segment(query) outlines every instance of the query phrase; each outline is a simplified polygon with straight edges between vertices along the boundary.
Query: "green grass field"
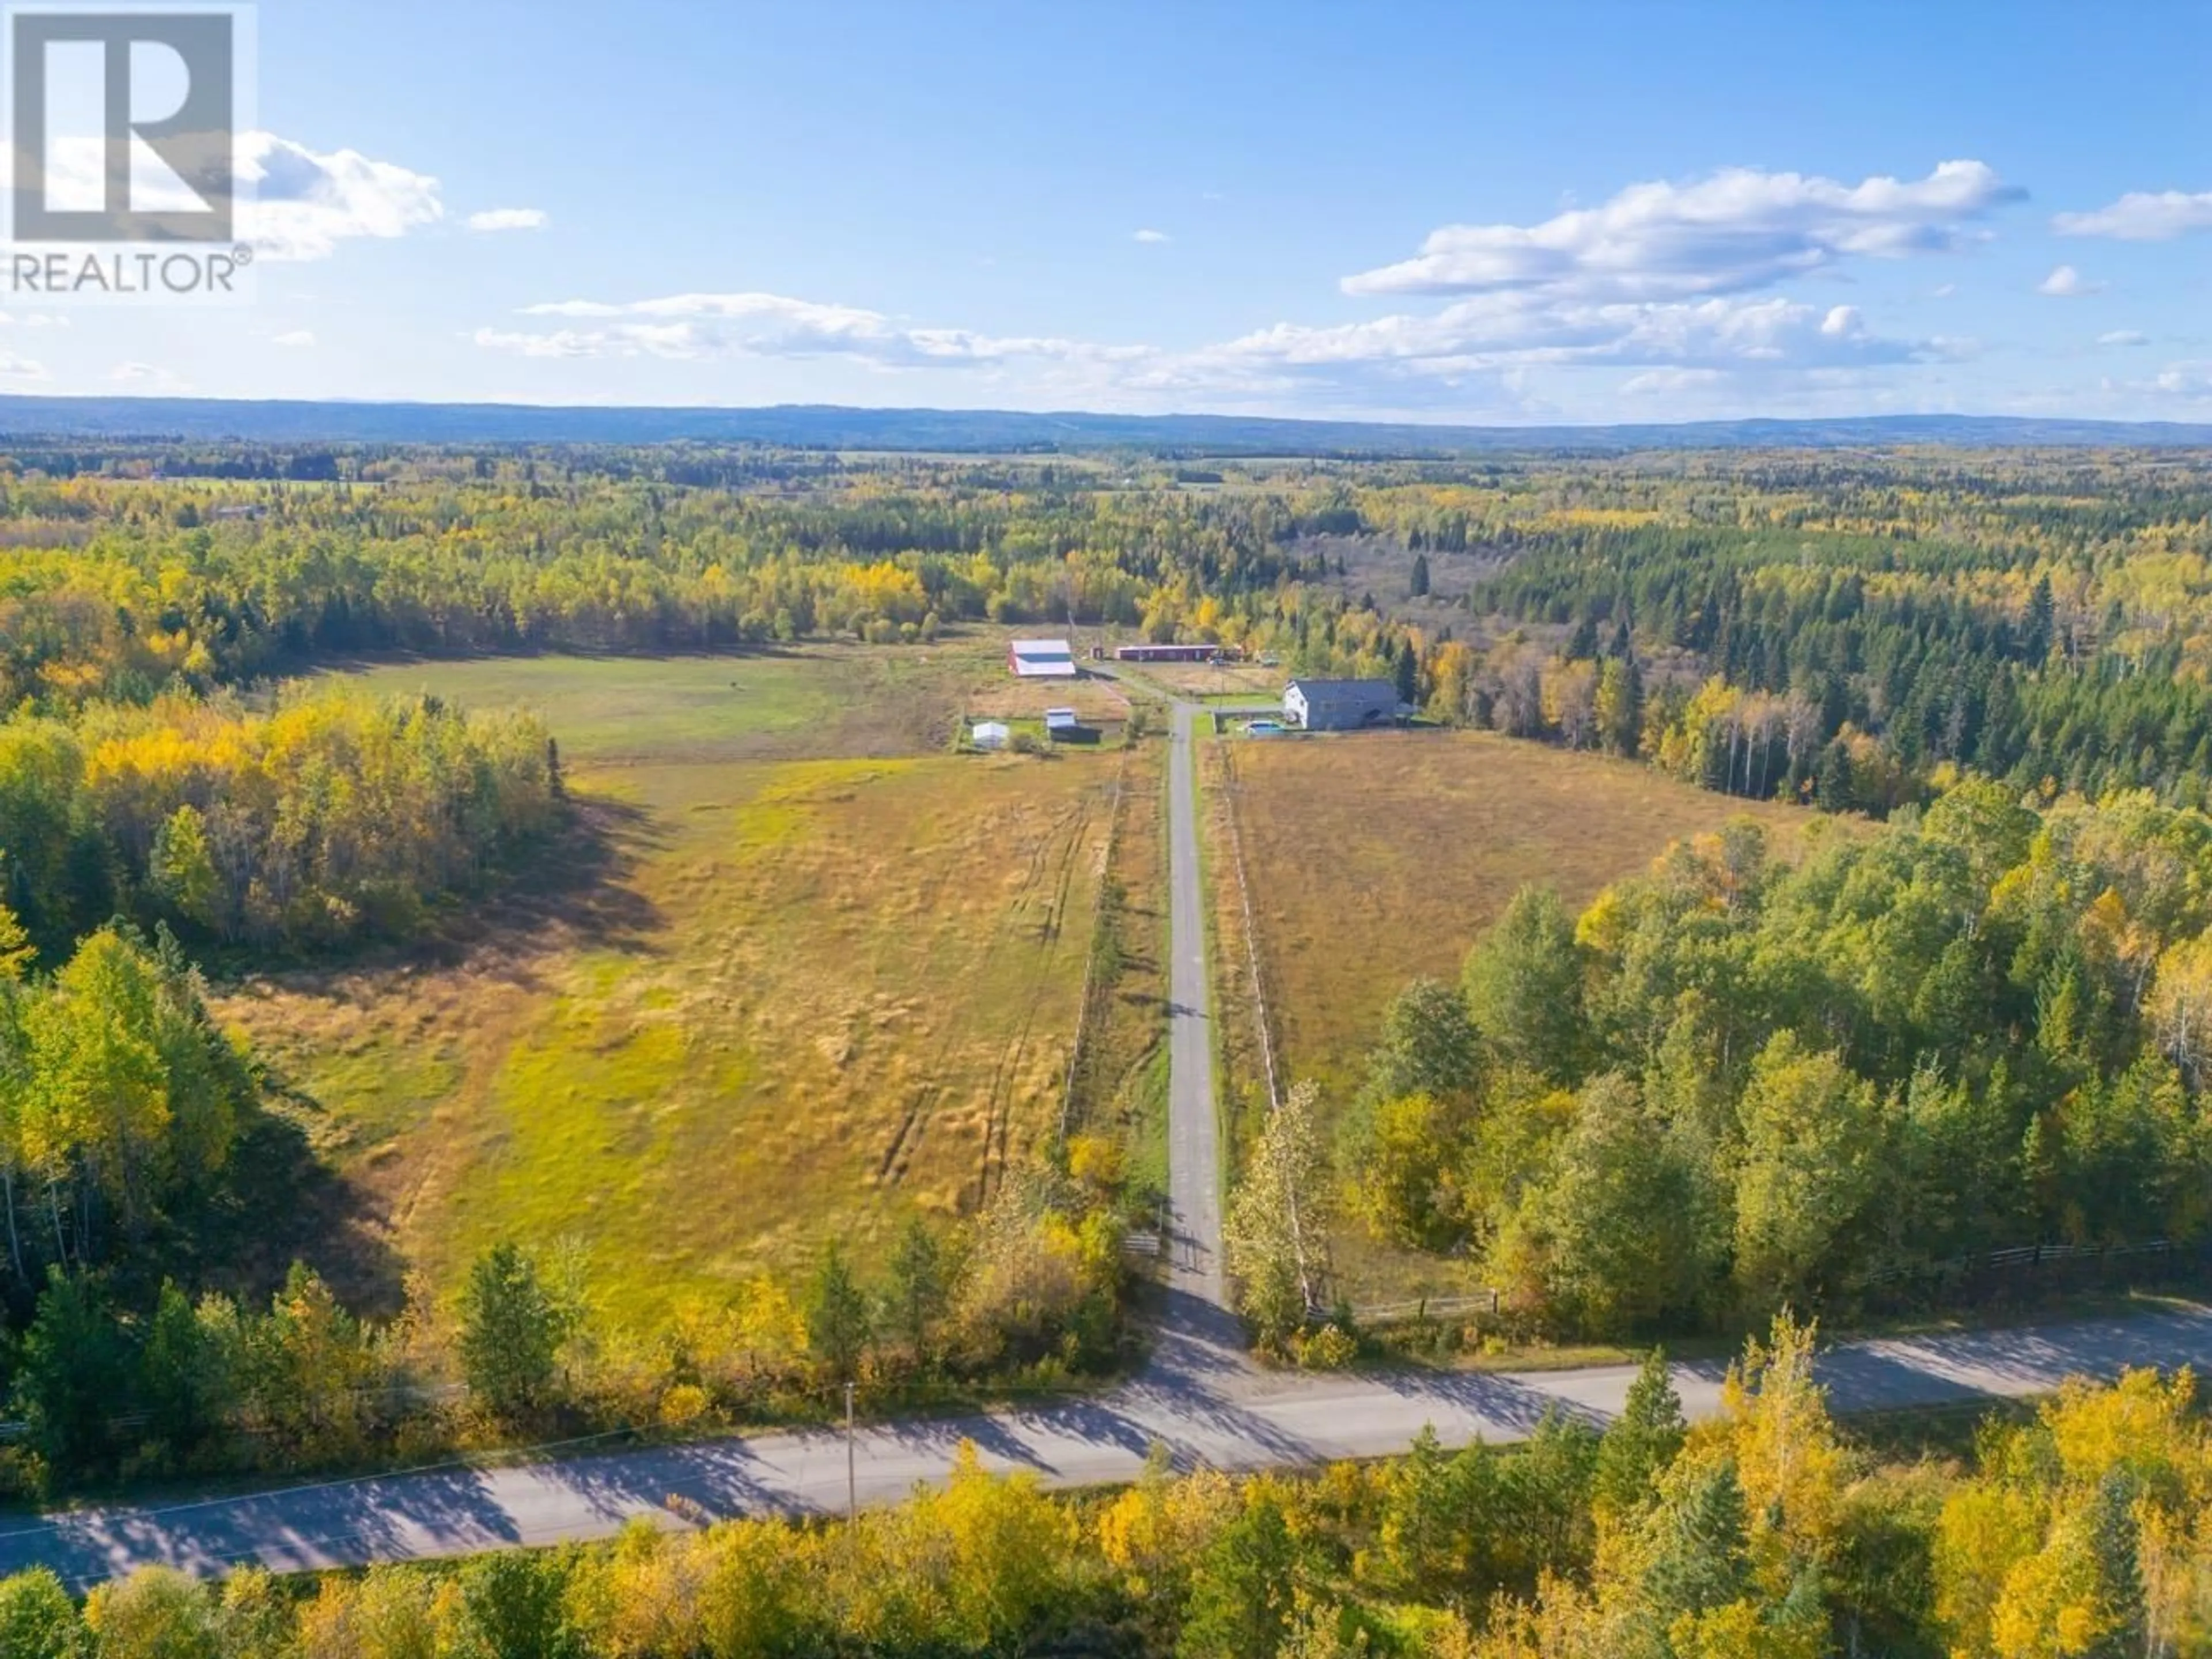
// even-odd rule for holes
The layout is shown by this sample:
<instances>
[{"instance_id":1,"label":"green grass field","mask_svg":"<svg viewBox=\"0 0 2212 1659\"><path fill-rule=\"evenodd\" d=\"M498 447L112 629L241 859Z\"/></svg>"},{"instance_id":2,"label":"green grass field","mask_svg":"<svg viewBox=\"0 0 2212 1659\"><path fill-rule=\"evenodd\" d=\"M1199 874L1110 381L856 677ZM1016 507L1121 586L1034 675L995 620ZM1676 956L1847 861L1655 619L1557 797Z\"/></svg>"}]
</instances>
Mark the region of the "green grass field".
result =
<instances>
[{"instance_id":1,"label":"green grass field","mask_svg":"<svg viewBox=\"0 0 2212 1659\"><path fill-rule=\"evenodd\" d=\"M1000 646L986 642L932 651L818 647L778 656L656 659L541 658L375 666L361 676L372 685L429 691L470 707L521 701L542 710L561 744L573 793L596 834L599 865L532 872L451 948L226 988L222 1011L246 1028L299 1095L322 1153L352 1182L372 1231L398 1262L450 1287L477 1250L500 1238L582 1247L599 1302L622 1323L643 1328L688 1295L714 1295L751 1271L798 1272L832 1236L870 1256L907 1214L968 1208L1058 1119L1103 863L1117 753L961 757L946 751L957 715L1004 673Z\"/></svg>"}]
</instances>

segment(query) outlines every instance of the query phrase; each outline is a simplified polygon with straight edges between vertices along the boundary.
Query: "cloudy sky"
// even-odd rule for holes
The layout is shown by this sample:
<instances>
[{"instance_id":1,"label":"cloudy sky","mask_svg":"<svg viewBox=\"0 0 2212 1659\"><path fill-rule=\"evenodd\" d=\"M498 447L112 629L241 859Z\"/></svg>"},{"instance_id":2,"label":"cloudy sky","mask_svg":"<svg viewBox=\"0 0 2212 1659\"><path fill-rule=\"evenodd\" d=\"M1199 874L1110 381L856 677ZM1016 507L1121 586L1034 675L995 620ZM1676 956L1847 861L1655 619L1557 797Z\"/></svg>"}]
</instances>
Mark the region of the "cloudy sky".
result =
<instances>
[{"instance_id":1,"label":"cloudy sky","mask_svg":"<svg viewBox=\"0 0 2212 1659\"><path fill-rule=\"evenodd\" d=\"M258 8L257 301L236 310L39 309L17 300L0 329L0 389L58 392L682 404L833 403L1323 415L1506 422L1938 410L2212 420L2212 4L1841 3L578 3L562 0L267 0Z\"/></svg>"}]
</instances>

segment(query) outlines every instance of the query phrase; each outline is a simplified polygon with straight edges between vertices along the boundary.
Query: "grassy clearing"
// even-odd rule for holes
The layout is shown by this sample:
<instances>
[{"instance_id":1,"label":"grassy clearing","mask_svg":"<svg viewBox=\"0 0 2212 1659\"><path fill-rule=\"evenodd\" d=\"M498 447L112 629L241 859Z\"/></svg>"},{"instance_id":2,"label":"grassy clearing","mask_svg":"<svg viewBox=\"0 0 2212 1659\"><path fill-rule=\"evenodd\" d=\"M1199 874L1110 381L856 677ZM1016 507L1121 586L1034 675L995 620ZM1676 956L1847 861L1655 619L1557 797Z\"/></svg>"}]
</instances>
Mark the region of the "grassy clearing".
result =
<instances>
[{"instance_id":1,"label":"grassy clearing","mask_svg":"<svg viewBox=\"0 0 2212 1659\"><path fill-rule=\"evenodd\" d=\"M1641 870L1671 842L1747 813L1766 825L1787 851L1832 825L1798 808L1742 801L1673 782L1639 764L1560 750L1485 732L1423 732L1249 742L1231 737L1210 744L1208 833L1216 878L1214 915L1223 949L1216 959L1230 1090L1247 1134L1262 1098L1250 976L1245 964L1224 793L1232 787L1281 1079L1320 1081L1325 1114L1342 1108L1354 1092L1388 1001L1417 975L1455 981L1468 947L1523 883L1550 884L1575 908L1610 882ZM1356 1301L1454 1294L1471 1288L1468 1264L1386 1248L1349 1226L1334 1242L1340 1287Z\"/></svg>"},{"instance_id":2,"label":"grassy clearing","mask_svg":"<svg viewBox=\"0 0 2212 1659\"><path fill-rule=\"evenodd\" d=\"M546 656L481 658L459 661L402 660L363 668L353 676L374 689L398 693L426 690L471 707L526 705L543 714L568 761L597 769L763 758L901 756L940 749L968 691L1003 675L1003 658L988 642L961 642L933 648L879 650L857 646L816 646L742 654L660 658Z\"/></svg>"},{"instance_id":3,"label":"grassy clearing","mask_svg":"<svg viewBox=\"0 0 2212 1659\"><path fill-rule=\"evenodd\" d=\"M479 706L519 699L544 709L562 744L573 790L609 857L597 878L514 896L459 947L232 986L222 1000L295 1090L320 1152L350 1181L392 1260L450 1287L477 1250L501 1237L581 1249L599 1299L624 1325L644 1328L689 1295L714 1296L750 1272L799 1272L828 1237L872 1255L910 1212L947 1214L973 1206L1031 1145L1056 1128L1103 866L1117 755L959 757L944 752L953 719L1003 666L1002 647L987 642L934 651L821 647L765 657L645 660L551 658L378 666L366 678Z\"/></svg>"},{"instance_id":4,"label":"grassy clearing","mask_svg":"<svg viewBox=\"0 0 2212 1659\"><path fill-rule=\"evenodd\" d=\"M1167 1182L1166 1143L1167 1057L1163 1017L1168 994L1169 922L1166 908L1164 769L1168 751L1164 739L1155 738L1133 744L1118 767L1107 873L1091 946L1092 1000L1085 1017L1084 1051L1073 1073L1069 1131L1110 1137L1121 1143L1128 1171L1128 1193L1136 1206L1164 1195Z\"/></svg>"}]
</instances>

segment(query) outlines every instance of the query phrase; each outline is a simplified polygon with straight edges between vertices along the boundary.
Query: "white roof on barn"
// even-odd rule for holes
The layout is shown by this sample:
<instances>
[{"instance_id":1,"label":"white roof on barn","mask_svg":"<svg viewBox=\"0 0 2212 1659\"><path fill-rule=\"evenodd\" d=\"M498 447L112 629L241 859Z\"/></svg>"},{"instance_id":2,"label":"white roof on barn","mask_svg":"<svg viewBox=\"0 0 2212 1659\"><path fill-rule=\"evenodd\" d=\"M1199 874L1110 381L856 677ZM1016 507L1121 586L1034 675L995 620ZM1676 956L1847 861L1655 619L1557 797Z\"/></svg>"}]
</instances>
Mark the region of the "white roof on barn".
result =
<instances>
[{"instance_id":1,"label":"white roof on barn","mask_svg":"<svg viewBox=\"0 0 2212 1659\"><path fill-rule=\"evenodd\" d=\"M1011 655L1017 677L1073 677L1076 672L1071 647L1066 640L1014 640L1010 646Z\"/></svg>"}]
</instances>

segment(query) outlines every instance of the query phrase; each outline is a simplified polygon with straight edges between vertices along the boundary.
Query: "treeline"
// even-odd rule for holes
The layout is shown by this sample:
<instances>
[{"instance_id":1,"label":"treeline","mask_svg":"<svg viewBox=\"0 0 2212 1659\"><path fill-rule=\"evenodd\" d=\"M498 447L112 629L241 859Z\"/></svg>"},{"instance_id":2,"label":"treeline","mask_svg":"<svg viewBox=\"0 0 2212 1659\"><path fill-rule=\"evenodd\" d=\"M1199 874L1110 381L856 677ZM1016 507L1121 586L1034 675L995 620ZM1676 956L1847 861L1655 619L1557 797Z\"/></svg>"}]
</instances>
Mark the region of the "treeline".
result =
<instances>
[{"instance_id":1,"label":"treeline","mask_svg":"<svg viewBox=\"0 0 2212 1659\"><path fill-rule=\"evenodd\" d=\"M1893 1300L1954 1258L2021 1243L2196 1241L2212 1225L2212 817L2140 794L2022 803L2001 784L1967 784L1871 833L1834 833L1793 869L1774 860L1749 823L1671 848L1649 875L1607 889L1577 919L1546 889L1522 891L1471 951L1461 985L1414 984L1392 1006L1359 1099L1340 1116L1337 1180L1310 1151L1290 1185L1264 1155L1247 1183L1270 1182L1316 1213L1340 1199L1379 1235L1413 1249L1473 1253L1522 1316L1555 1329L1610 1334L1721 1326L1787 1305L1855 1311L1878 1291ZM1316 1301L1260 1295L1250 1303L1267 1335L1286 1340ZM1249 1285L1279 1284L1279 1247L1244 1270Z\"/></svg>"},{"instance_id":2,"label":"treeline","mask_svg":"<svg viewBox=\"0 0 2212 1659\"><path fill-rule=\"evenodd\" d=\"M1960 770L2092 794L2138 787L2201 805L2212 785L2211 489L2189 462L2113 456L1674 457L1460 464L1316 463L1240 471L1237 488L1184 489L1157 465L1123 479L1088 468L888 459L771 477L754 457L579 448L551 454L436 450L349 462L343 482L225 483L0 474L0 696L58 707L94 696L140 702L179 681L202 690L362 651L710 650L828 635L921 643L963 622L1094 626L1276 653L1293 672L1385 676L1437 718L1650 758L1677 775L1717 789L1877 812L1927 796ZM1364 547L1365 573L1345 569L1345 545ZM1448 601L1432 592L1432 570L1454 572Z\"/></svg>"},{"instance_id":3,"label":"treeline","mask_svg":"<svg viewBox=\"0 0 2212 1659\"><path fill-rule=\"evenodd\" d=\"M1208 624L1223 637L1279 653L1297 672L1395 678L1402 696L1441 720L1649 759L1674 775L1720 791L1877 813L1931 795L1963 771L2088 794L2148 787L2170 802L2205 805L2212 781L2212 620L2204 599L2212 558L2212 495L2199 468L2112 456L1960 457L1933 453L1873 458L1659 456L1456 468L1349 470L1334 498L1310 492L1289 528L1369 538L1365 574L1297 557L1273 592L1220 592ZM1449 567L1457 589L1440 612L1431 581Z\"/></svg>"},{"instance_id":4,"label":"treeline","mask_svg":"<svg viewBox=\"0 0 2212 1659\"><path fill-rule=\"evenodd\" d=\"M799 499L587 477L563 485L500 480L268 489L246 499L197 484L18 481L0 491L0 699L144 698L179 676L201 689L354 652L406 650L435 653L545 648L646 652L721 648L831 634L914 643L959 620L1103 623L1171 636L1204 596L1271 587L1291 569L1279 544L1297 525L1297 504L1270 495L1194 498L1166 491L1077 493L860 483Z\"/></svg>"},{"instance_id":5,"label":"treeline","mask_svg":"<svg viewBox=\"0 0 2212 1659\"><path fill-rule=\"evenodd\" d=\"M205 943L312 948L373 933L406 937L444 896L471 889L521 845L551 831L562 815L558 762L542 724L523 713L468 714L428 697L380 701L340 688L303 687L268 700L167 694L144 706L97 702L46 717L26 713L0 723L0 896L48 960L64 959L76 939L120 913Z\"/></svg>"},{"instance_id":6,"label":"treeline","mask_svg":"<svg viewBox=\"0 0 2212 1659\"><path fill-rule=\"evenodd\" d=\"M1693 698L1679 675L1648 720L1643 748L1679 776L1735 793L1808 799L1838 810L1887 808L1896 781L1854 782L1848 756L1862 739L1916 797L1948 768L2098 795L2117 788L2154 787L2166 799L2203 805L2212 781L2212 686L2208 686L2203 582L2212 530L2200 495L2091 516L2053 506L2044 518L2006 520L2020 539L1971 541L1944 524L1927 541L1823 526L1790 532L1665 524L1537 526L1522 535L1513 567L1477 586L1469 605L1515 621L1602 632L1632 626L1647 661L1687 662L1717 683ZM1595 656L1567 646L1563 663Z\"/></svg>"},{"instance_id":7,"label":"treeline","mask_svg":"<svg viewBox=\"0 0 2212 1659\"><path fill-rule=\"evenodd\" d=\"M1601 1434L1554 1413L1522 1449L1445 1450L1426 1436L1402 1459L1297 1474L1170 1474L1164 1449L1136 1486L1112 1497L1054 1498L1026 1472L996 1477L963 1445L944 1486L846 1525L732 1518L687 1534L636 1522L613 1542L286 1581L250 1568L210 1586L152 1567L94 1589L82 1607L44 1570L0 1581L0 1628L20 1654L222 1659L405 1659L441 1653L511 1659L762 1659L1043 1652L1248 1659L1790 1659L1876 1652L1897 1659L2039 1659L2058 1655L2188 1655L2212 1644L2212 1442L2187 1378L2132 1371L2112 1387L2071 1385L2027 1423L1984 1429L1973 1462L1883 1462L1840 1435L1811 1374L1808 1336L1785 1324L1732 1370L1716 1420L1688 1425L1662 1363L1647 1364L1620 1418Z\"/></svg>"},{"instance_id":8,"label":"treeline","mask_svg":"<svg viewBox=\"0 0 2212 1659\"><path fill-rule=\"evenodd\" d=\"M1104 1143L1077 1142L1072 1175L1018 1170L974 1219L947 1229L913 1222L899 1237L879 1279L863 1279L833 1244L803 1284L757 1274L720 1299L688 1301L663 1328L644 1334L617 1316L601 1322L580 1262L561 1250L538 1255L504 1243L485 1251L455 1297L436 1299L418 1282L398 1317L375 1322L349 1311L320 1276L300 1264L264 1306L218 1290L194 1295L161 1277L157 1249L101 1251L88 1212L143 1229L157 1224L161 1193L198 1176L252 1102L240 1066L193 1006L150 1013L149 1048L182 1048L159 1110L62 1152L46 1149L46 1050L0 1054L23 1083L6 1101L27 1128L6 1151L48 1159L14 1166L22 1212L14 1290L44 1283L5 1358L6 1401L15 1431L0 1452L0 1483L40 1498L165 1477L340 1470L468 1447L628 1429L696 1429L827 1418L850 1381L869 1410L934 1407L998 1388L1063 1388L1118 1362L1123 1283L1115 1152ZM125 1176L157 1167L171 1186L134 1194ZM65 1010L91 1025L96 1010Z\"/></svg>"}]
</instances>

